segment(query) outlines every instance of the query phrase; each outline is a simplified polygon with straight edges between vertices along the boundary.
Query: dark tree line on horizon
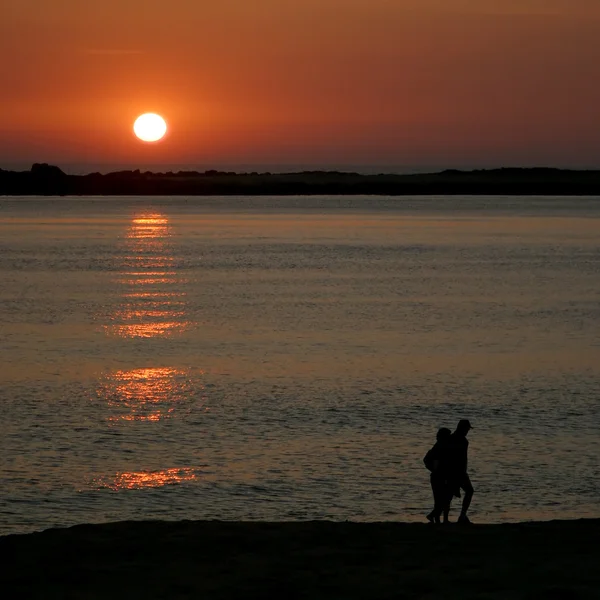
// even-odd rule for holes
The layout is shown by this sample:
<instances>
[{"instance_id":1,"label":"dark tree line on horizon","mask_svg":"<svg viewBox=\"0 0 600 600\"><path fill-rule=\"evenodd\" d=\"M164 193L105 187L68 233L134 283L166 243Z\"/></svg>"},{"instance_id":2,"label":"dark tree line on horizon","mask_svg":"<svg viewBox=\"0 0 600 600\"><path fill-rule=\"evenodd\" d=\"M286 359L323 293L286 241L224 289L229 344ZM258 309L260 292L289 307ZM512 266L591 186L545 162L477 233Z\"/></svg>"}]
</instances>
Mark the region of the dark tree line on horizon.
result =
<instances>
[{"instance_id":1,"label":"dark tree line on horizon","mask_svg":"<svg viewBox=\"0 0 600 600\"><path fill-rule=\"evenodd\" d=\"M292 173L240 173L212 170L202 172L188 171L158 173L136 170L126 170L105 174L67 175L59 167L37 162L29 171L9 171L0 169L0 195L309 195L322 194L359 195L556 195L600 195L600 170L575 170L544 168L510 168L464 171L452 169L436 173L416 174L388 174L366 175L351 172L329 171L307 171Z\"/></svg>"}]
</instances>

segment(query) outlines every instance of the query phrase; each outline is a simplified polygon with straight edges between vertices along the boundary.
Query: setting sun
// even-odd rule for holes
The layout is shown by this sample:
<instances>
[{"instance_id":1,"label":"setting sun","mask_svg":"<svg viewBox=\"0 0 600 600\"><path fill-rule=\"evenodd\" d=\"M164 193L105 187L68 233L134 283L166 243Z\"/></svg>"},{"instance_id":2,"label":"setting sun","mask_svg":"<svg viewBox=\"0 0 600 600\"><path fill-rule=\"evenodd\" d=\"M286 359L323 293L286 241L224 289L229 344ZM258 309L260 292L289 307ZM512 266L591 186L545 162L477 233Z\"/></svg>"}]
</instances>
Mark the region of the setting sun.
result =
<instances>
[{"instance_id":1,"label":"setting sun","mask_svg":"<svg viewBox=\"0 0 600 600\"><path fill-rule=\"evenodd\" d=\"M163 138L167 130L167 125L164 119L160 115L152 113L147 113L138 117L135 122L133 127L135 135L141 140L147 142L154 142Z\"/></svg>"}]
</instances>

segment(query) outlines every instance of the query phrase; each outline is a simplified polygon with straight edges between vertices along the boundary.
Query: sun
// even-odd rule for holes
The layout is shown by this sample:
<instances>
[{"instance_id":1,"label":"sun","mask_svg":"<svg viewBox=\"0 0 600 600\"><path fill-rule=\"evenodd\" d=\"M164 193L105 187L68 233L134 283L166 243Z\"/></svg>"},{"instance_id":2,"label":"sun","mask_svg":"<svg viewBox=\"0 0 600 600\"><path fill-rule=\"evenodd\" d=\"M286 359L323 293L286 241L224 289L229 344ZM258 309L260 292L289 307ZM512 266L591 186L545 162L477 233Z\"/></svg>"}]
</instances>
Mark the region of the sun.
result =
<instances>
[{"instance_id":1,"label":"sun","mask_svg":"<svg viewBox=\"0 0 600 600\"><path fill-rule=\"evenodd\" d=\"M141 140L147 142L156 142L163 138L167 130L167 124L163 117L154 113L146 113L139 116L134 123L133 128L135 135Z\"/></svg>"}]
</instances>

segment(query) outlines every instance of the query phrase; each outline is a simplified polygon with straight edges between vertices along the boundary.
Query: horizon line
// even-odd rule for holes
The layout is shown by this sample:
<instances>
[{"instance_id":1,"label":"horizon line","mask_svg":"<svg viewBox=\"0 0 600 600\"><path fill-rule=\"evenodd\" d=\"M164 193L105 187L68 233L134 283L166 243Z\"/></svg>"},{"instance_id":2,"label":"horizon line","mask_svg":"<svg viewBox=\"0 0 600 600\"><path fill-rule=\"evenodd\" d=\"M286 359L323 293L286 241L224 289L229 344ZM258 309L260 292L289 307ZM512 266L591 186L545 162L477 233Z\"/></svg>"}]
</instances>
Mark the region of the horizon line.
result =
<instances>
[{"instance_id":1,"label":"horizon line","mask_svg":"<svg viewBox=\"0 0 600 600\"><path fill-rule=\"evenodd\" d=\"M33 161L35 162L0 163L0 170L22 172L30 172L34 164L46 164L58 168L68 176L81 176L99 173L103 175L126 171L158 174L172 172L195 172L202 173L213 171L241 174L255 173L264 174L285 174L307 172L330 172L353 173L363 175L394 175L433 174L445 171L486 171L506 169L536 169L582 171L593 171L600 170L600 164L576 165L556 165L532 163L519 165L515 164L485 164L481 165L467 164L462 165L448 164L417 165L330 163L323 164L305 163L222 163L218 164L178 163L144 164L146 165L123 163L69 163L63 164L45 161Z\"/></svg>"}]
</instances>

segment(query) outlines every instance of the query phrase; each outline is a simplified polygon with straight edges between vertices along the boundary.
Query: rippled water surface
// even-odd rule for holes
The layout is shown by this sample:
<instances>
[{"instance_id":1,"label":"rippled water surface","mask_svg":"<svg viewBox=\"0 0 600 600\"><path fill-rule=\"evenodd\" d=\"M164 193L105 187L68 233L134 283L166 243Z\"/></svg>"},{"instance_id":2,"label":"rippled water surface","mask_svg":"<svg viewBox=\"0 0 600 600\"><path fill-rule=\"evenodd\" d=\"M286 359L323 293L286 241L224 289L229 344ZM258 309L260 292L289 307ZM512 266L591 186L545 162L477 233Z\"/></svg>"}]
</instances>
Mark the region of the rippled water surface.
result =
<instances>
[{"instance_id":1,"label":"rippled water surface","mask_svg":"<svg viewBox=\"0 0 600 600\"><path fill-rule=\"evenodd\" d=\"M4 198L0 198L0 391L2 446L0 457L0 534L89 522L151 518L421 520L431 505L428 475L421 462L439 427L470 418L470 473L476 489L471 516L479 522L600 516L600 198L335 198Z\"/></svg>"}]
</instances>

